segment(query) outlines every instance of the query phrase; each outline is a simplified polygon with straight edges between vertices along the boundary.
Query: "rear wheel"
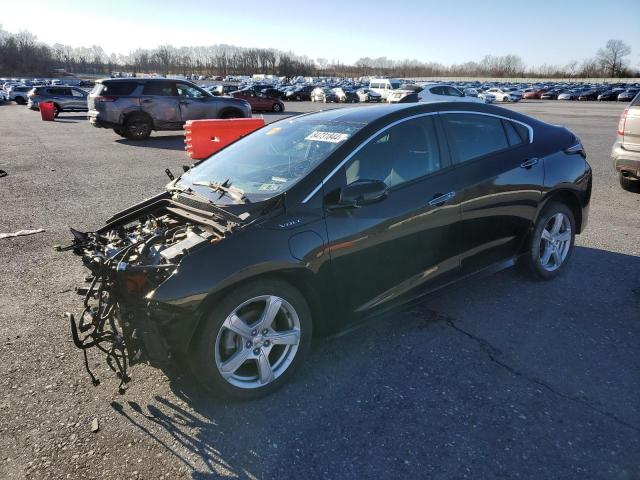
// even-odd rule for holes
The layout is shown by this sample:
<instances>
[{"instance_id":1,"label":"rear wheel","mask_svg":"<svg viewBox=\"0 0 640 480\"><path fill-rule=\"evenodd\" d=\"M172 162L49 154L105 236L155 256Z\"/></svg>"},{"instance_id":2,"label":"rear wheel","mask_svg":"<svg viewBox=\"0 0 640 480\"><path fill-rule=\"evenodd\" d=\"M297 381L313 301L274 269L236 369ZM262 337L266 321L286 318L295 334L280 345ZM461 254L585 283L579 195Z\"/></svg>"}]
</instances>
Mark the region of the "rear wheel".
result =
<instances>
[{"instance_id":1,"label":"rear wheel","mask_svg":"<svg viewBox=\"0 0 640 480\"><path fill-rule=\"evenodd\" d=\"M619 175L619 181L622 188L627 191L635 193L640 193L640 181L628 176L624 176L621 172Z\"/></svg>"},{"instance_id":2,"label":"rear wheel","mask_svg":"<svg viewBox=\"0 0 640 480\"><path fill-rule=\"evenodd\" d=\"M282 106L278 103L274 103L272 107L272 110L275 112L281 112L282 110Z\"/></svg>"},{"instance_id":3,"label":"rear wheel","mask_svg":"<svg viewBox=\"0 0 640 480\"><path fill-rule=\"evenodd\" d=\"M125 136L123 130L119 128L116 128L112 130L118 135L122 137L124 137Z\"/></svg>"},{"instance_id":4,"label":"rear wheel","mask_svg":"<svg viewBox=\"0 0 640 480\"><path fill-rule=\"evenodd\" d=\"M288 283L276 279L256 281L242 286L221 298L205 321L197 336L197 342L190 358L192 372L204 387L212 392L243 400L257 398L272 392L281 386L301 363L310 346L312 324L310 311L304 297Z\"/></svg>"},{"instance_id":5,"label":"rear wheel","mask_svg":"<svg viewBox=\"0 0 640 480\"><path fill-rule=\"evenodd\" d=\"M548 204L540 214L529 240L527 252L523 259L524 265L535 278L546 280L554 278L562 272L572 253L575 239L575 220L573 212L565 203L553 202Z\"/></svg>"},{"instance_id":6,"label":"rear wheel","mask_svg":"<svg viewBox=\"0 0 640 480\"><path fill-rule=\"evenodd\" d=\"M135 116L129 118L126 122L122 131L124 137L133 140L143 140L149 138L152 130L152 125L149 119L142 116Z\"/></svg>"},{"instance_id":7,"label":"rear wheel","mask_svg":"<svg viewBox=\"0 0 640 480\"><path fill-rule=\"evenodd\" d=\"M509 97L506 95L505 94L502 98L503 103L504 102L508 102L509 101Z\"/></svg>"},{"instance_id":8,"label":"rear wheel","mask_svg":"<svg viewBox=\"0 0 640 480\"><path fill-rule=\"evenodd\" d=\"M16 97L15 100L17 104L21 105L25 105L27 103L24 97Z\"/></svg>"},{"instance_id":9,"label":"rear wheel","mask_svg":"<svg viewBox=\"0 0 640 480\"><path fill-rule=\"evenodd\" d=\"M62 110L57 104L54 104L54 118L57 118Z\"/></svg>"}]
</instances>

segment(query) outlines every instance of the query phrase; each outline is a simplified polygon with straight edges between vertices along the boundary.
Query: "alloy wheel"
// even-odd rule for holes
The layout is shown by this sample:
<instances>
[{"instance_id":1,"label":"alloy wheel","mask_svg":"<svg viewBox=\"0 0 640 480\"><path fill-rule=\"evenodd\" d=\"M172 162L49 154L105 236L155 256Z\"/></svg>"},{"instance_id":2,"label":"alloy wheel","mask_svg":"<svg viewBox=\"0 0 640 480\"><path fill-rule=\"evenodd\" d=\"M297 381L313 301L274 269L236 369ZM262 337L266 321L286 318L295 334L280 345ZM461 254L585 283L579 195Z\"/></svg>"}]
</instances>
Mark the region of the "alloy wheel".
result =
<instances>
[{"instance_id":1,"label":"alloy wheel","mask_svg":"<svg viewBox=\"0 0 640 480\"><path fill-rule=\"evenodd\" d=\"M215 345L215 362L219 373L229 383L239 388L252 389L262 387L274 381L286 371L293 361L300 345L301 334L299 317L292 305L282 298L272 295L265 295L249 299L237 307L228 315L218 333Z\"/></svg>"},{"instance_id":2,"label":"alloy wheel","mask_svg":"<svg viewBox=\"0 0 640 480\"><path fill-rule=\"evenodd\" d=\"M563 213L559 212L550 217L542 231L540 242L540 264L544 270L551 272L556 270L561 267L568 254L571 247L572 232L571 229L571 220Z\"/></svg>"}]
</instances>

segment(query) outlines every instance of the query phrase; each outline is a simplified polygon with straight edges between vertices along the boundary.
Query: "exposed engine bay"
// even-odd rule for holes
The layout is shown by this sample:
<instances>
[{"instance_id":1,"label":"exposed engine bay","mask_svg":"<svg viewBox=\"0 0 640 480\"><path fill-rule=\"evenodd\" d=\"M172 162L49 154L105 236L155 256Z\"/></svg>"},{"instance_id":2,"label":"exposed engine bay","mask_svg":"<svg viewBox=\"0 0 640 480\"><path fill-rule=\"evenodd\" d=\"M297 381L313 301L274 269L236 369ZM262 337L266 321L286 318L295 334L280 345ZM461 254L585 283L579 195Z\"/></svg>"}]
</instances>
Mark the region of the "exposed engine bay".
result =
<instances>
[{"instance_id":1,"label":"exposed engine bay","mask_svg":"<svg viewBox=\"0 0 640 480\"><path fill-rule=\"evenodd\" d=\"M203 245L222 241L228 234L251 223L244 221L250 214L238 217L212 204L196 200L184 194L176 194L172 196L162 195L130 208L111 218L105 226L95 232L84 233L71 229L74 238L73 245L55 248L60 251L70 250L79 255L90 273L85 279L89 286L75 290L84 297L83 309L78 318L70 313L66 314L70 321L73 340L76 346L83 350L85 367L94 385L98 385L99 381L88 366L87 350L95 347L106 355L107 364L119 377L121 394L130 378L129 366L146 360L156 366L161 366L169 360L170 353L156 325L149 317L147 295L165 280L175 271L183 257Z\"/></svg>"}]
</instances>

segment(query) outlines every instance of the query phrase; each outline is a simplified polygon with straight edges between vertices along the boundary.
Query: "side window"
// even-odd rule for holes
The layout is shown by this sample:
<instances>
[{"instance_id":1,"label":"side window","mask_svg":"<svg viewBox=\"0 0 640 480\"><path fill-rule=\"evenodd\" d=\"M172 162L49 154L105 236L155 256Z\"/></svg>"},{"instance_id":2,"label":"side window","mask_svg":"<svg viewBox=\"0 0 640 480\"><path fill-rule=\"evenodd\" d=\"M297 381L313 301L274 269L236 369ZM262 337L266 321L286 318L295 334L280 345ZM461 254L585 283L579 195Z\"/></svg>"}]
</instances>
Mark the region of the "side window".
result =
<instances>
[{"instance_id":1,"label":"side window","mask_svg":"<svg viewBox=\"0 0 640 480\"><path fill-rule=\"evenodd\" d=\"M436 133L433 120L429 115L403 122L381 133L359 150L346 167L345 173L347 184L364 179L383 181L390 187L415 179L436 171L441 168L441 162Z\"/></svg>"},{"instance_id":2,"label":"side window","mask_svg":"<svg viewBox=\"0 0 640 480\"><path fill-rule=\"evenodd\" d=\"M87 95L83 92L79 90L73 89L71 91L73 96L76 97L81 98L83 98Z\"/></svg>"},{"instance_id":3,"label":"side window","mask_svg":"<svg viewBox=\"0 0 640 480\"><path fill-rule=\"evenodd\" d=\"M435 86L437 87L432 87L430 90L431 93L437 95L445 95L444 88L440 86Z\"/></svg>"},{"instance_id":4,"label":"side window","mask_svg":"<svg viewBox=\"0 0 640 480\"><path fill-rule=\"evenodd\" d=\"M529 133L528 129L524 126L520 124L511 121L503 120L504 127L507 135L510 146L516 146L524 144L529 142Z\"/></svg>"},{"instance_id":5,"label":"side window","mask_svg":"<svg viewBox=\"0 0 640 480\"><path fill-rule=\"evenodd\" d=\"M192 98L202 98L206 95L203 92L196 88L187 84L177 83L176 85L177 91L179 96L183 97ZM251 91L251 96L255 96L255 92Z\"/></svg>"},{"instance_id":6,"label":"side window","mask_svg":"<svg viewBox=\"0 0 640 480\"><path fill-rule=\"evenodd\" d=\"M174 96L176 95L173 82L165 82L147 82L144 87L142 94L144 95L165 96Z\"/></svg>"},{"instance_id":7,"label":"side window","mask_svg":"<svg viewBox=\"0 0 640 480\"><path fill-rule=\"evenodd\" d=\"M460 97L462 96L461 92L457 89L453 87L445 87L446 89L447 95L451 96Z\"/></svg>"},{"instance_id":8,"label":"side window","mask_svg":"<svg viewBox=\"0 0 640 480\"><path fill-rule=\"evenodd\" d=\"M509 147L506 134L500 118L479 114L455 114L441 115L455 162L460 163L505 149Z\"/></svg>"}]
</instances>

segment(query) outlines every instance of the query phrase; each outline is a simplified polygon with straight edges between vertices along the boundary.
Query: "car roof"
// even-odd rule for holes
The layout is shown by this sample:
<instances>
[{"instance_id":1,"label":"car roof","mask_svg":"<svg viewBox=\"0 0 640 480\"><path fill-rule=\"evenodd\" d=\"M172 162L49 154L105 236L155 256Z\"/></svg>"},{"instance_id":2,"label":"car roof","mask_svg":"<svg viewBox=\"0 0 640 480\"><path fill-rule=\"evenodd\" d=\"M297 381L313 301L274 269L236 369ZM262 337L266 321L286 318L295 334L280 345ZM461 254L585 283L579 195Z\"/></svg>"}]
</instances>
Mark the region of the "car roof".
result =
<instances>
[{"instance_id":1,"label":"car roof","mask_svg":"<svg viewBox=\"0 0 640 480\"><path fill-rule=\"evenodd\" d=\"M305 115L305 117L312 117L316 121L332 121L349 122L369 124L388 117L404 117L416 114L443 111L470 111L504 116L523 121L524 118L530 124L536 121L532 118L522 115L517 112L496 106L472 102L420 102L422 103L388 104L364 107L356 107L333 109Z\"/></svg>"}]
</instances>

